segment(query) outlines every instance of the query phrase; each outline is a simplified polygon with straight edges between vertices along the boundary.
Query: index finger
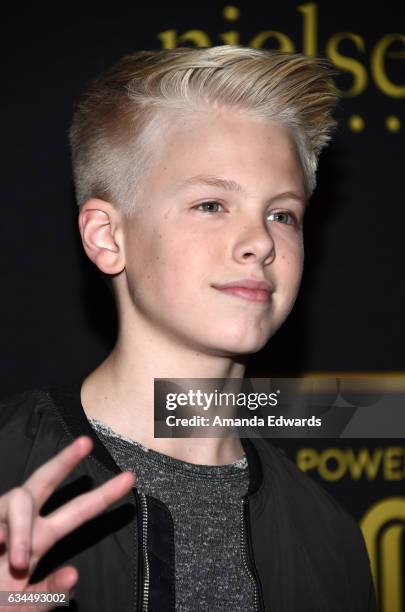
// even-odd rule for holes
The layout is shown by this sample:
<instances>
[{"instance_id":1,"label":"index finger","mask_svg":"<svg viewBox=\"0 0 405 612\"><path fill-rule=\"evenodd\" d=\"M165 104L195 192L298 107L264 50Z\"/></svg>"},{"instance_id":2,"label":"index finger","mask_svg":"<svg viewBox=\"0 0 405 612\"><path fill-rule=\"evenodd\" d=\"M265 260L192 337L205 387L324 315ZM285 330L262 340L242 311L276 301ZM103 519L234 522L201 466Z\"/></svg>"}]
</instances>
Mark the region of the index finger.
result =
<instances>
[{"instance_id":1,"label":"index finger","mask_svg":"<svg viewBox=\"0 0 405 612\"><path fill-rule=\"evenodd\" d=\"M82 494L68 502L48 515L44 520L47 526L41 539L40 546L47 550L57 541L90 519L98 515L129 492L134 485L135 481L135 475L131 472L122 472L91 491Z\"/></svg>"},{"instance_id":2,"label":"index finger","mask_svg":"<svg viewBox=\"0 0 405 612\"><path fill-rule=\"evenodd\" d=\"M37 562L55 543L90 519L98 515L129 492L135 482L135 475L130 472L122 472L91 491L76 497L48 515L44 518L40 517L39 528L34 532L32 547L34 554L31 558L30 573L35 567Z\"/></svg>"},{"instance_id":3,"label":"index finger","mask_svg":"<svg viewBox=\"0 0 405 612\"><path fill-rule=\"evenodd\" d=\"M23 483L22 487L28 490L32 495L37 512L58 486L69 474L89 453L93 447L93 443L90 437L86 436L80 436L50 460L41 466Z\"/></svg>"}]
</instances>

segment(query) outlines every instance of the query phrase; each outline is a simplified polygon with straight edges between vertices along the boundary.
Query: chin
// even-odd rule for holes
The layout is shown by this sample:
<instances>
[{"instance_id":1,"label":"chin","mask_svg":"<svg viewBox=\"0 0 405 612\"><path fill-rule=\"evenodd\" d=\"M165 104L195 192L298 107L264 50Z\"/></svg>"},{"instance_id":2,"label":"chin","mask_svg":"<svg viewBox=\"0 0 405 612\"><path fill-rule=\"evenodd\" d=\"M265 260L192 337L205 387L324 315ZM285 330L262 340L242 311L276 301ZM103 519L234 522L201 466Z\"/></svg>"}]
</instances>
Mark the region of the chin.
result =
<instances>
[{"instance_id":1,"label":"chin","mask_svg":"<svg viewBox=\"0 0 405 612\"><path fill-rule=\"evenodd\" d=\"M267 343L270 337L252 338L250 339L245 337L243 338L237 338L232 341L228 339L223 341L222 346L218 343L219 338L216 339L216 345L218 354L229 357L232 356L253 354L259 352Z\"/></svg>"}]
</instances>

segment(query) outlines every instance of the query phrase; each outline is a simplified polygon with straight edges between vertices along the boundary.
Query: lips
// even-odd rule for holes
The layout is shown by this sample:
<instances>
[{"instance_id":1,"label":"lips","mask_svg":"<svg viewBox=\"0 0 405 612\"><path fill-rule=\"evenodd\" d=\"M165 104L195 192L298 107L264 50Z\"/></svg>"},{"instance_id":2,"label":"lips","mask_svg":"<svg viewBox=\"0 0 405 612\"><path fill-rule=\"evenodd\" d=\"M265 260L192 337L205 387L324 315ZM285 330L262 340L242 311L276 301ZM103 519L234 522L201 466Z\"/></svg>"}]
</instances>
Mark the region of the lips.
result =
<instances>
[{"instance_id":1,"label":"lips","mask_svg":"<svg viewBox=\"0 0 405 612\"><path fill-rule=\"evenodd\" d=\"M271 296L274 290L270 284L265 281L259 281L251 279L241 279L241 280L220 284L211 285L216 289L223 293L251 301L261 303L269 303L271 299Z\"/></svg>"}]
</instances>

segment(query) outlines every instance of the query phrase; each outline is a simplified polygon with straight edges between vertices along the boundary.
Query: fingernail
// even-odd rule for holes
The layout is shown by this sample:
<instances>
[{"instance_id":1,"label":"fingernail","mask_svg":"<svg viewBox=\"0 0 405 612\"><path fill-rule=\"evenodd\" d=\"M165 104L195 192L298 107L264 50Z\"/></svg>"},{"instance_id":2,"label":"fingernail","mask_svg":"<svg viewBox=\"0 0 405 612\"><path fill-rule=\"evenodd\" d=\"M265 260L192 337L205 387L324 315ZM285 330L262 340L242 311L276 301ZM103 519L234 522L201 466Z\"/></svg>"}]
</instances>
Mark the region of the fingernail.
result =
<instances>
[{"instance_id":1,"label":"fingernail","mask_svg":"<svg viewBox=\"0 0 405 612\"><path fill-rule=\"evenodd\" d=\"M28 561L28 553L26 545L23 544L15 546L13 558L14 558L14 563L19 565L19 566L23 565L27 565Z\"/></svg>"}]
</instances>

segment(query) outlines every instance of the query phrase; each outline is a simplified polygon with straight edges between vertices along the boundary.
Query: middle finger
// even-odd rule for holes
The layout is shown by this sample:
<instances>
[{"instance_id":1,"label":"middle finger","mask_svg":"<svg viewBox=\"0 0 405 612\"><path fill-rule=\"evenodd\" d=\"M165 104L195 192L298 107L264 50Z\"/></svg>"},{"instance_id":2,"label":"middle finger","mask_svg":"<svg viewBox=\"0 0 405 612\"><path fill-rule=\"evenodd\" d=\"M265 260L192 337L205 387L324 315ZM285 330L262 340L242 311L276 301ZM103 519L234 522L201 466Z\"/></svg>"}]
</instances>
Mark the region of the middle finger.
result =
<instances>
[{"instance_id":1,"label":"middle finger","mask_svg":"<svg viewBox=\"0 0 405 612\"><path fill-rule=\"evenodd\" d=\"M134 486L135 480L134 474L130 472L124 472L107 481L102 485L91 491L83 494L68 502L42 519L44 527L43 532L41 529L41 543L33 543L41 555L63 537L87 521L103 511L129 491Z\"/></svg>"},{"instance_id":2,"label":"middle finger","mask_svg":"<svg viewBox=\"0 0 405 612\"><path fill-rule=\"evenodd\" d=\"M72 443L67 446L54 457L34 471L32 475L28 478L22 486L30 492L35 502L37 512L56 488L82 459L88 455L92 448L93 443L90 437L86 436L81 436Z\"/></svg>"}]
</instances>

